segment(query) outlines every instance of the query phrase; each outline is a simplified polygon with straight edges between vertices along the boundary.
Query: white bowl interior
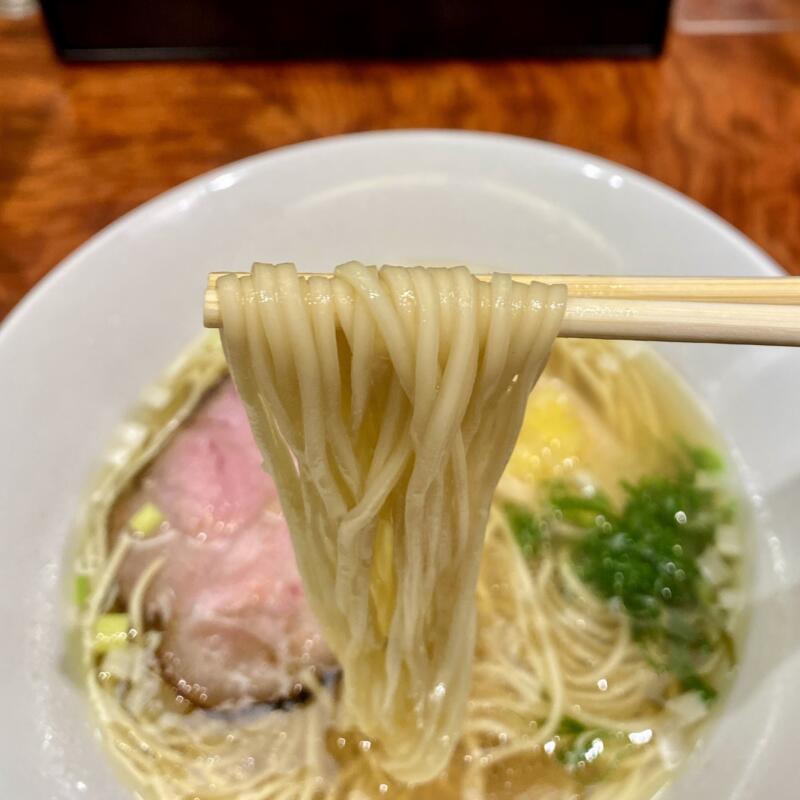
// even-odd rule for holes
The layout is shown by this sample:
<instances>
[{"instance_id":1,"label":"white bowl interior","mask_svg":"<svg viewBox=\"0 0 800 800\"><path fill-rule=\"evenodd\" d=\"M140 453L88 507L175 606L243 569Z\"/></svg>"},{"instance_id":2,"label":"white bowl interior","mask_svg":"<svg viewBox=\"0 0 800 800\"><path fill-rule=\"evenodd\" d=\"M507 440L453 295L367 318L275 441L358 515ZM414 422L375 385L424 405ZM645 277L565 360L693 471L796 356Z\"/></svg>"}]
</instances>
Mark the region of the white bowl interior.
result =
<instances>
[{"instance_id":1,"label":"white bowl interior","mask_svg":"<svg viewBox=\"0 0 800 800\"><path fill-rule=\"evenodd\" d=\"M81 492L114 427L142 389L200 329L202 294L207 271L248 268L252 261L294 261L304 270L324 270L353 257L369 263L466 263L481 271L739 275L770 274L776 267L749 242L711 214L664 187L616 165L562 148L499 136L424 132L362 135L307 144L248 159L185 184L121 219L71 256L13 313L0 332L0 372L5 378L0 404L0 474L4 484L2 585L3 679L0 683L0 796L40 798L129 797L131 792L118 783L93 734L81 691L62 672L65 550ZM794 797L791 748L800 715L800 697L794 690L800 632L790 613L800 605L800 543L794 517L800 485L800 448L796 448L800 403L800 353L788 349L674 344L659 348L688 379L729 441L755 504L752 622L734 691L703 747L667 793L674 798Z\"/></svg>"}]
</instances>

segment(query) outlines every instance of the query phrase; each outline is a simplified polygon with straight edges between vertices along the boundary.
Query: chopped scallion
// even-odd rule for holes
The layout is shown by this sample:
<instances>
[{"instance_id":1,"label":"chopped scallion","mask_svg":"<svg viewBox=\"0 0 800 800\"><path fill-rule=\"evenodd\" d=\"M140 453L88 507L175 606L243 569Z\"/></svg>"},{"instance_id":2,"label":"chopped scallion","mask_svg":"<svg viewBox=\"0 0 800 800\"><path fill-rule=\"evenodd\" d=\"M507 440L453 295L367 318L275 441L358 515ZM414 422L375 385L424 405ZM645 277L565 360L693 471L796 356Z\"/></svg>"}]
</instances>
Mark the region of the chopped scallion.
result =
<instances>
[{"instance_id":1,"label":"chopped scallion","mask_svg":"<svg viewBox=\"0 0 800 800\"><path fill-rule=\"evenodd\" d=\"M132 636L129 616L125 613L109 613L101 616L96 620L94 628L94 648L96 652L103 653L113 648L125 645Z\"/></svg>"},{"instance_id":2,"label":"chopped scallion","mask_svg":"<svg viewBox=\"0 0 800 800\"><path fill-rule=\"evenodd\" d=\"M158 507L151 502L147 502L138 509L129 520L128 524L130 528L140 536L145 537L150 535L158 529L164 520L164 516Z\"/></svg>"},{"instance_id":3,"label":"chopped scallion","mask_svg":"<svg viewBox=\"0 0 800 800\"><path fill-rule=\"evenodd\" d=\"M82 607L86 602L91 592L91 584L89 576L85 574L77 574L75 577L73 592L74 603L79 607Z\"/></svg>"}]
</instances>

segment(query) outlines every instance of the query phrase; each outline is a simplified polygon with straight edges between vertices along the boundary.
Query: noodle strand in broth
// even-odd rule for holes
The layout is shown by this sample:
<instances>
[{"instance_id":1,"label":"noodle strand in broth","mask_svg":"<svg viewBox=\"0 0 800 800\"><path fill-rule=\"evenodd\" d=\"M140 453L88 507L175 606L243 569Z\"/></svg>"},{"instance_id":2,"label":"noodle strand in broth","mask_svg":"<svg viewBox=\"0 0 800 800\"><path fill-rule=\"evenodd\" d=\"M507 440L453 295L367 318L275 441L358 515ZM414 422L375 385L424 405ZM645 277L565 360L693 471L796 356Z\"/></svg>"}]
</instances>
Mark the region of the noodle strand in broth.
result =
<instances>
[{"instance_id":1,"label":"noodle strand in broth","mask_svg":"<svg viewBox=\"0 0 800 800\"><path fill-rule=\"evenodd\" d=\"M337 268L333 278L298 276L293 265L255 265L250 276L226 275L217 283L226 356L267 465L277 485L311 607L344 671L344 708L382 768L401 781L419 782L431 779L446 766L461 736L475 646L476 590L490 503L521 426L529 393L543 369L560 323L565 303L565 287L514 283L508 276L498 275L484 285L463 268L373 268L352 262Z\"/></svg>"}]
</instances>

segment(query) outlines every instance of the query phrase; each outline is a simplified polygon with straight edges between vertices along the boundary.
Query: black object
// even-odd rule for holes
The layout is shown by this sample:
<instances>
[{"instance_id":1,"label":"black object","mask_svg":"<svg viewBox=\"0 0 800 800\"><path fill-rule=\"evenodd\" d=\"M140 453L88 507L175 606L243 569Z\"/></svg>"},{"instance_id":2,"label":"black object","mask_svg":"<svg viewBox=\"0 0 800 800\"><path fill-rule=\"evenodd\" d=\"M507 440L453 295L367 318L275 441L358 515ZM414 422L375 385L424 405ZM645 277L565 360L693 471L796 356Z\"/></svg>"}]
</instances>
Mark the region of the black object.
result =
<instances>
[{"instance_id":1,"label":"black object","mask_svg":"<svg viewBox=\"0 0 800 800\"><path fill-rule=\"evenodd\" d=\"M427 0L125 0L40 0L57 53L66 60L85 61L222 58L254 59L337 58L481 58L593 56L656 56L662 49L670 0Z\"/></svg>"}]
</instances>

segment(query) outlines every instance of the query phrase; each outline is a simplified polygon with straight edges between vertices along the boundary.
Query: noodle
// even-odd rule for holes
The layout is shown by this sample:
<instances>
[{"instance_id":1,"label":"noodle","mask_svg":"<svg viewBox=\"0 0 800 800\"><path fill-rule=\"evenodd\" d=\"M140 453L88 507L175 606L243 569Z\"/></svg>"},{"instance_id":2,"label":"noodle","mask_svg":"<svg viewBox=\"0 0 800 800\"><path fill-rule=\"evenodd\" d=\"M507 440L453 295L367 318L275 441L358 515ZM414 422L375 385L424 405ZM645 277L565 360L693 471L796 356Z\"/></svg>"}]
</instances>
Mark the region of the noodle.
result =
<instances>
[{"instance_id":1,"label":"noodle","mask_svg":"<svg viewBox=\"0 0 800 800\"><path fill-rule=\"evenodd\" d=\"M542 370L563 314L564 287L514 284L508 276L496 275L487 288L465 269L371 268L352 263L339 267L331 280L299 278L292 265L255 265L251 277L224 276L218 283L224 348L263 454L278 486L310 602L344 671L344 704L355 726L382 746L377 757L382 767L402 781L427 781L444 769L458 741L468 692L474 637L474 596L489 505L521 424L529 392ZM331 314L334 295L352 307L352 314Z\"/></svg>"},{"instance_id":2,"label":"noodle","mask_svg":"<svg viewBox=\"0 0 800 800\"><path fill-rule=\"evenodd\" d=\"M281 494L289 520L304 519L306 499L312 501L314 541L295 543L306 583L323 578L332 589L313 608L323 622L347 625L330 640L344 662L350 640L372 649L368 662L345 668L344 688L310 671L300 677L309 699L277 709L255 705L224 713L195 707L163 680L158 654L163 633L144 607L144 593L163 567L158 557L145 564L125 606L120 605L117 579L130 550L131 537L112 534L112 506L226 373L218 342L206 337L183 356L125 423L84 505L76 570L92 588L78 615L84 680L99 730L141 797L163 800L337 800L386 797L395 800L480 800L522 797L605 800L649 798L669 779L673 765L662 746L692 742L704 721L688 723L669 713L665 702L681 694L674 678L652 667L626 616L587 586L571 554L579 533L565 526L533 555L523 552L505 509L513 501L537 514L547 503L540 487L557 478L614 496L619 481L665 468L669 432L703 426L693 405L673 385L674 377L643 347L621 343L559 340L525 413L522 433L493 499L484 494L481 526L442 497L444 483L433 481L423 503L423 533L405 543L405 515L393 503L388 524L375 524L365 595L347 593L348 572L337 573L338 536L326 530L327 507L350 509L370 493L408 489L415 448L425 444L447 366L466 348L458 296L467 286L445 271L366 271L351 265L339 279L314 278L304 284L286 267L282 278L231 289L228 337L244 302L256 341L265 346L255 393L267 387L275 420L265 425L260 404L252 416L257 433L280 445L267 462L293 486L313 454L313 477L337 495L324 501L315 488ZM498 476L512 444L500 441L501 425L483 436L468 425L491 401L477 390L508 379L500 367L526 354L515 316L496 312L498 294L521 304L518 289L506 285L476 289L473 382L456 383L451 405L463 409L450 439L439 440L448 492L455 486L478 505L476 481ZM429 700L418 711L452 730L444 771L428 783L406 784L391 771L415 764L415 741L396 751L386 730L405 719L384 714L376 734L353 717L352 702L381 710L388 691L389 657L401 660L400 675L421 669L417 686L396 683L393 698L446 683L444 707ZM433 629L435 622L474 637L451 662L441 648L402 662L404 639L381 661L380 642L399 632L412 637ZM126 647L97 653L93 633L103 614L125 609L134 635ZM471 580L474 588L457 613L477 616L474 628L462 621L446 622L454 592ZM421 733L433 753L424 752L426 769L437 770L446 749L426 727ZM403 584L407 544L425 564L413 586ZM716 648L699 670L710 681L725 659ZM379 290L374 305L394 321L376 320L363 286ZM296 364L315 352L316 382ZM435 597L442 586L449 588L448 604L414 600ZM431 613L414 628L407 614L427 610ZM374 669L387 678L365 685L363 675ZM311 397L317 404L316 416L302 413ZM324 435L325 448L316 448L311 435ZM262 322L258 302L272 303ZM435 569L444 561L449 574L438 578ZM461 719L453 707L463 691ZM471 465L475 459L485 470L476 477ZM352 545L363 544L351 527ZM279 292L293 292L293 306Z\"/></svg>"}]
</instances>

